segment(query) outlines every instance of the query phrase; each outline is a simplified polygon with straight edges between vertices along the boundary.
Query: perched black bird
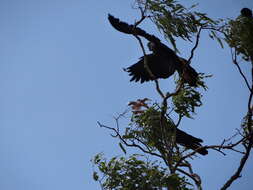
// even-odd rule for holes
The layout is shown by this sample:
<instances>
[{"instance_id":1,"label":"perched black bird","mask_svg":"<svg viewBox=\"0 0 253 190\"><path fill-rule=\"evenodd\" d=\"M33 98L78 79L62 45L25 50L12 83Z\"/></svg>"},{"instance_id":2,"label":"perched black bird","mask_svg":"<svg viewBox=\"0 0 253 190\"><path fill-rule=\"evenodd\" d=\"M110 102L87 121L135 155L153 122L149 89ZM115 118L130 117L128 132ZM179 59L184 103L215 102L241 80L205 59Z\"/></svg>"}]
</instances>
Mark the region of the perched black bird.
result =
<instances>
[{"instance_id":1,"label":"perched black bird","mask_svg":"<svg viewBox=\"0 0 253 190\"><path fill-rule=\"evenodd\" d=\"M197 150L198 153L202 155L207 155L208 153L208 151L204 148L200 149L198 148L201 148L202 147L201 142L202 144L203 140L190 135L183 131L179 129L176 129L176 143L180 144L181 145L186 147L187 148L194 150L199 149L199 150Z\"/></svg>"},{"instance_id":2,"label":"perched black bird","mask_svg":"<svg viewBox=\"0 0 253 190\"><path fill-rule=\"evenodd\" d=\"M252 11L248 8L245 8L241 9L241 15L245 17L252 18L253 18Z\"/></svg>"},{"instance_id":3,"label":"perched black bird","mask_svg":"<svg viewBox=\"0 0 253 190\"><path fill-rule=\"evenodd\" d=\"M141 122L142 127L146 130L147 130L149 134L145 136L149 141L149 137L150 134L151 138L150 139L152 143L160 152L164 152L167 148L167 147L164 143L164 139L170 138L173 133L173 126L176 131L175 132L175 137L176 137L175 141L176 143L185 147L188 149L196 150L196 152L202 155L207 155L208 153L207 149L200 144L204 141L203 140L195 137L177 128L174 123L169 117L165 116L163 120L161 120L161 112L153 108L149 108L148 110L148 114L145 120Z\"/></svg>"},{"instance_id":4,"label":"perched black bird","mask_svg":"<svg viewBox=\"0 0 253 190\"><path fill-rule=\"evenodd\" d=\"M201 144L203 141L202 139L198 138L195 137L177 128L176 127L176 131L175 138L176 136L175 142L180 145L185 147L188 149L196 150L196 152L202 155L207 155L208 153L207 149L202 146ZM166 150L166 146L163 146L163 141L161 141L161 137L156 134L159 130L159 135L163 133L163 131L161 131L160 125L160 117L158 122L159 122L156 126L151 126L154 128L153 134L152 132L153 137L155 137L157 141L155 143L156 148L162 152L165 148ZM171 134L171 131L168 131L168 134ZM157 128L158 127L160 128Z\"/></svg>"},{"instance_id":5,"label":"perched black bird","mask_svg":"<svg viewBox=\"0 0 253 190\"><path fill-rule=\"evenodd\" d=\"M141 83L152 80L160 78L167 78L174 74L176 70L187 84L188 83L191 86L197 86L198 77L198 73L188 64L186 60L176 55L174 51L161 42L156 36L149 34L140 28L133 25L130 25L124 22L123 22L109 14L108 19L112 26L117 30L124 33L129 34L137 35L145 38L149 41L148 46L151 52L153 53L146 55L147 64L149 68L153 75L152 77L147 70L144 65L144 57L141 57L139 61L133 65L127 68L126 70L132 77L130 81L134 81L136 82L140 81Z\"/></svg>"}]
</instances>

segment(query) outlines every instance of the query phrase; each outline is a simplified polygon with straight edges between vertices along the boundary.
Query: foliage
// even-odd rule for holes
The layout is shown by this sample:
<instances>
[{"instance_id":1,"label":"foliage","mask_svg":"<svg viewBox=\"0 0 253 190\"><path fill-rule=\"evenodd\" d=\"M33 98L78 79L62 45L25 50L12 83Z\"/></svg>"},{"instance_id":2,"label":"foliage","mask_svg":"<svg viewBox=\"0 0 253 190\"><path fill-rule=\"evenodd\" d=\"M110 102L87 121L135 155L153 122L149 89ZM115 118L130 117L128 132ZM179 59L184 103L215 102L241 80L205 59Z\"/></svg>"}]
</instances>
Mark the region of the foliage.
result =
<instances>
[{"instance_id":1,"label":"foliage","mask_svg":"<svg viewBox=\"0 0 253 190\"><path fill-rule=\"evenodd\" d=\"M172 98L174 106L175 106L175 112L181 115L181 116L185 116L191 118L192 118L191 113L195 113L195 107L200 107L202 104L201 99L202 95L196 90L193 88L189 86L184 86L177 96L175 96Z\"/></svg>"},{"instance_id":2,"label":"foliage","mask_svg":"<svg viewBox=\"0 0 253 190\"><path fill-rule=\"evenodd\" d=\"M242 55L242 57L245 61L249 61L251 59L250 56L253 56L253 18L243 17L244 16L240 16L235 20L229 19L227 27L223 30L226 34L226 38L225 39L229 45L230 47L235 48L236 52L238 55Z\"/></svg>"},{"instance_id":3,"label":"foliage","mask_svg":"<svg viewBox=\"0 0 253 190\"><path fill-rule=\"evenodd\" d=\"M144 111L140 114L133 114L132 117L130 125L131 127L127 128L123 137L125 139L137 139L148 147L153 151L160 151L161 153L165 153L166 151L166 145L168 142L173 143L173 139L175 138L175 125L172 120L168 117L164 119L162 124L160 123L161 119L161 110L155 105L151 107Z\"/></svg>"},{"instance_id":4,"label":"foliage","mask_svg":"<svg viewBox=\"0 0 253 190\"><path fill-rule=\"evenodd\" d=\"M183 190L187 190L192 188L192 183L187 182L190 178L200 190L201 190L201 179L193 170L189 159L194 159L193 155L198 152L195 147L193 152L187 153L176 144L177 136L179 129L177 129L183 117L192 118L196 112L196 108L202 106L202 95L199 88L207 89L204 79L211 76L199 72L199 79L197 88L184 84L181 79L176 80L176 90L172 93L163 93L159 87L159 82L155 79L156 90L162 98L161 104L155 102L150 106L147 102L149 98L139 99L128 104L132 109L129 125L125 128L122 135L120 131L118 121L124 114L115 118L116 122L116 128L108 127L99 123L100 126L111 130L116 134L113 137L119 138L120 142L119 145L124 154L127 154L126 147L134 147L139 149L144 155L139 155L135 154L127 157L114 157L108 161L100 154L96 155L92 162L98 168L98 172L94 171L93 176L94 180L99 181L102 189L115 190L160 190L164 189ZM136 22L136 26L147 17L150 18L164 35L166 39L170 41L177 52L176 38L180 38L191 43L195 38L195 45L191 51L191 56L186 64L189 64L194 55L194 51L198 46L201 30L207 30L211 38L217 40L223 48L222 38L216 33L218 32L224 35L225 42L227 42L230 47L235 49L236 53L233 58L250 91L248 103L248 113L245 117L242 124L243 134L238 133L242 138L237 142L233 143L228 139L218 145L203 147L206 148L211 148L223 154L223 150L228 149L243 154L239 167L234 174L224 185L221 189L225 190L231 185L233 181L240 177L242 169L248 158L253 142L252 128L253 124L252 119L252 109L251 102L253 98L253 85L250 86L247 80L236 61L236 55L242 55L244 60L253 62L253 37L252 33L253 29L253 19L249 18L239 17L235 20L231 20L219 27L221 19L217 21L213 20L203 13L193 11L194 5L190 8L186 8L174 0L136 0L142 13L142 17L140 21ZM236 150L237 145L244 145L245 152ZM173 122L171 114L179 118L177 122ZM187 134L191 138L197 139L197 146L202 140ZM171 102L171 107L167 107L169 99ZM140 41L141 48L144 45ZM158 163L157 158L162 161Z\"/></svg>"},{"instance_id":5,"label":"foliage","mask_svg":"<svg viewBox=\"0 0 253 190\"><path fill-rule=\"evenodd\" d=\"M218 21L215 21L210 18L204 13L199 12L195 11L190 11L197 6L197 4L193 5L189 8L184 7L183 5L174 0L159 0L161 1L153 0L148 0L146 1L140 0L136 2L138 2L147 9L153 22L155 23L157 27L164 35L165 39L169 40L172 45L173 45L174 49L178 51L176 47L176 38L178 37L188 41L192 42L192 38L198 31L198 27L211 26L218 24Z\"/></svg>"},{"instance_id":6,"label":"foliage","mask_svg":"<svg viewBox=\"0 0 253 190\"><path fill-rule=\"evenodd\" d=\"M243 131L243 136L249 136L250 134L253 130L253 123L251 119L252 116L250 116L250 113L247 113L247 114L243 119L241 126ZM243 145L249 145L250 141L250 140L246 138L243 143L245 144Z\"/></svg>"},{"instance_id":7,"label":"foliage","mask_svg":"<svg viewBox=\"0 0 253 190\"><path fill-rule=\"evenodd\" d=\"M134 189L143 190L156 190L169 187L178 190L191 190L185 186L189 185L186 178L182 178L175 174L170 174L169 170L161 166L161 164L156 161L144 160L142 155L133 155L128 158L122 157L115 157L108 161L104 158L102 154L97 154L93 160L93 164L97 165L100 172L104 176L100 177L94 170L93 176L95 181L100 181L103 189L128 190L136 190Z\"/></svg>"},{"instance_id":8,"label":"foliage","mask_svg":"<svg viewBox=\"0 0 253 190\"><path fill-rule=\"evenodd\" d=\"M200 92L200 90L185 84L186 85L182 86L178 94L172 97L172 100L174 111L182 117L185 116L189 118L192 118L192 114L196 114L195 111L196 107L198 107L202 106L202 100L201 102L202 95ZM203 79L208 78L212 76L213 75L206 75L203 73L199 73L199 79L197 83L199 87L201 87L205 90L209 89L208 88L205 83ZM178 80L176 81L177 85L180 85L181 80Z\"/></svg>"}]
</instances>

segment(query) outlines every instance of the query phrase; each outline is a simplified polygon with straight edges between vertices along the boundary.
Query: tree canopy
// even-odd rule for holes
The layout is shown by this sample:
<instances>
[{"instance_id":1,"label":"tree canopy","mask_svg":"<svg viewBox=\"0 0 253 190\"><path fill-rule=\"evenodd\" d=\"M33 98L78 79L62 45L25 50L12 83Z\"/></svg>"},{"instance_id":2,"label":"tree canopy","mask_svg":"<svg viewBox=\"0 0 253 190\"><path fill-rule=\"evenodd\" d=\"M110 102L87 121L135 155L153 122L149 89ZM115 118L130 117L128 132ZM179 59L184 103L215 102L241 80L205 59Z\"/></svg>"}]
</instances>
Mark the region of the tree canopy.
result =
<instances>
[{"instance_id":1,"label":"tree canopy","mask_svg":"<svg viewBox=\"0 0 253 190\"><path fill-rule=\"evenodd\" d=\"M118 22L132 29L125 30L113 24L109 17L111 24L118 30L125 33L130 34L135 38L142 49L143 59L141 63L145 72L151 76L155 84L155 89L150 89L156 91L161 100L160 102L152 101L147 97L133 101L129 101L129 108L124 112L115 117L116 126L107 126L99 122L98 123L100 127L105 128L113 132L112 136L119 139L119 146L124 155L107 160L103 154L97 154L93 160L93 164L97 167L98 171L94 171L93 178L100 183L102 189L129 190L135 189L142 190L154 190L158 189L179 190L187 190L197 188L202 189L201 176L194 172L191 161L198 155L207 155L208 150L218 151L221 155L226 151L232 151L237 152L242 155L241 160L236 171L228 179L220 189L227 189L235 180L239 178L246 162L249 157L253 142L252 111L253 81L253 68L250 80L245 76L240 66L241 62L245 62L253 67L253 20L252 16L239 15L239 9L237 19L222 19L214 20L206 14L194 10L197 5L186 8L177 1L171 0L137 0L135 5L140 12L140 18L131 25L118 20ZM191 134L186 133L180 129L181 122L185 117L190 118L196 117L195 110L203 105L201 92L208 89L205 83L205 79L212 76L199 72L197 85L193 86L183 80L185 75L184 69L190 66L192 60L195 55L203 32L208 32L211 39L215 40L221 45L216 48L222 48L226 43L230 48L233 62L249 90L248 104L245 110L245 116L237 134L234 135L227 131L231 138L226 139L222 142L217 142L217 145L204 145L203 140ZM172 48L175 55L181 51L176 42L180 39L194 45L189 53L190 57L186 59L181 75L174 74L175 86L174 92L164 92L159 85L159 80L152 72L154 70L148 61L146 50L141 39L142 36L151 42L157 43L161 43L157 37L149 34L139 27L145 19L150 19L157 27ZM124 118L129 119L128 126L124 128L120 127L119 120ZM128 155L128 149L133 147L138 150L136 154ZM238 57L242 57L243 61L238 62ZM239 140L235 140L234 136L237 136Z\"/></svg>"}]
</instances>

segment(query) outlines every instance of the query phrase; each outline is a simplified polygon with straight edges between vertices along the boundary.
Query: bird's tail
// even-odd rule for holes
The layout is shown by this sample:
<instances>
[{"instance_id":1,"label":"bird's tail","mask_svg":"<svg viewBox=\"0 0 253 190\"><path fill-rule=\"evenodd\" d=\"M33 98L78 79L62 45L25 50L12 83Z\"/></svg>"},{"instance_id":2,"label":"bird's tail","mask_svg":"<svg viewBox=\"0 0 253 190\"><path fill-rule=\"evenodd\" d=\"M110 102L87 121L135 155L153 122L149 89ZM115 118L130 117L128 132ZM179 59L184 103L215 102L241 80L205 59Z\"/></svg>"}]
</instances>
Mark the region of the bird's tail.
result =
<instances>
[{"instance_id":1,"label":"bird's tail","mask_svg":"<svg viewBox=\"0 0 253 190\"><path fill-rule=\"evenodd\" d=\"M182 131L179 129L177 129L176 134L176 142L186 147L187 148L194 150L197 150L198 153L202 155L207 155L208 153L208 151L204 148L202 148L201 142L203 142L203 140L195 137L186 133L187 132Z\"/></svg>"}]
</instances>

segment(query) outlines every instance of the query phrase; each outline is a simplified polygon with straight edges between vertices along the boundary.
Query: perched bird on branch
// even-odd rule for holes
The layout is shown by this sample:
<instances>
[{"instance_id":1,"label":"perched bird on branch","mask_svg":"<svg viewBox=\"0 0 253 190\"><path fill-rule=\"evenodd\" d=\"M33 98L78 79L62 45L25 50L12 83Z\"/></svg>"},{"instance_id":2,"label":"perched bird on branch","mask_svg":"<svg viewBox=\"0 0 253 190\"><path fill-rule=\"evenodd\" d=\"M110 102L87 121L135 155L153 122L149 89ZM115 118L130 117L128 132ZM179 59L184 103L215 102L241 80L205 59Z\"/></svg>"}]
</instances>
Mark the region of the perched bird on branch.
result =
<instances>
[{"instance_id":1,"label":"perched bird on branch","mask_svg":"<svg viewBox=\"0 0 253 190\"><path fill-rule=\"evenodd\" d=\"M190 135L183 131L179 129L176 129L176 143L177 143L187 148L194 150L199 149L199 150L197 150L198 153L202 155L207 155L208 153L208 151L204 148L200 149L198 148L201 148L202 147L201 142L202 144L203 140L195 137L191 135Z\"/></svg>"},{"instance_id":2,"label":"perched bird on branch","mask_svg":"<svg viewBox=\"0 0 253 190\"><path fill-rule=\"evenodd\" d=\"M174 126L175 130L175 142L187 148L188 149L196 150L196 152L202 155L207 155L208 153L207 149L203 148L201 144L203 140L195 137L177 128L174 123L169 117L165 116L164 120L161 121L161 111L158 110L153 107L149 107L148 103L146 102L150 100L146 98L142 99L138 99L137 101L132 101L127 105L131 106L131 107L133 114L138 117L134 117L137 118L146 118L143 120L139 119L138 123L141 123L142 128L145 130L145 129L149 131L150 136L145 136L145 138L150 139L148 140L153 142L149 144L154 144L158 150L162 151L167 148L164 145L164 138L171 138L172 131ZM140 134L143 134L143 132L139 132L137 136ZM162 124L164 128L161 127Z\"/></svg>"},{"instance_id":3,"label":"perched bird on branch","mask_svg":"<svg viewBox=\"0 0 253 190\"><path fill-rule=\"evenodd\" d=\"M149 50L153 53L141 57L139 61L126 69L125 69L132 77L130 81L134 81L136 82L140 81L142 83L147 81L154 80L160 78L167 78L174 74L176 70L182 78L184 83L185 82L192 86L197 86L198 77L198 73L188 64L186 60L176 55L174 51L161 42L160 39L153 35L149 34L140 28L123 22L109 14L108 19L112 26L117 30L123 33L135 35L143 37L149 41L148 46ZM149 69L152 72L150 73L144 64L145 60Z\"/></svg>"}]
</instances>

